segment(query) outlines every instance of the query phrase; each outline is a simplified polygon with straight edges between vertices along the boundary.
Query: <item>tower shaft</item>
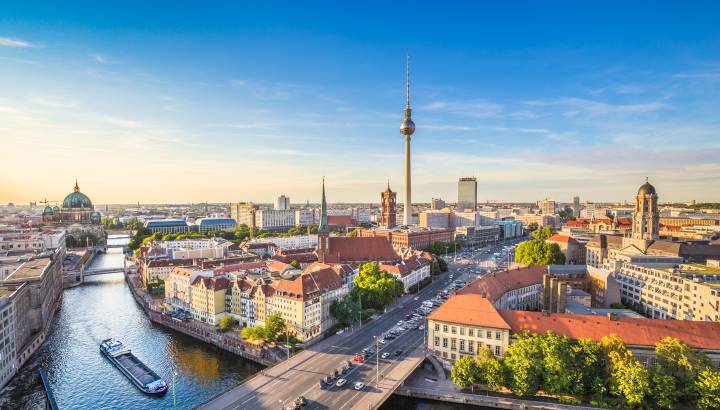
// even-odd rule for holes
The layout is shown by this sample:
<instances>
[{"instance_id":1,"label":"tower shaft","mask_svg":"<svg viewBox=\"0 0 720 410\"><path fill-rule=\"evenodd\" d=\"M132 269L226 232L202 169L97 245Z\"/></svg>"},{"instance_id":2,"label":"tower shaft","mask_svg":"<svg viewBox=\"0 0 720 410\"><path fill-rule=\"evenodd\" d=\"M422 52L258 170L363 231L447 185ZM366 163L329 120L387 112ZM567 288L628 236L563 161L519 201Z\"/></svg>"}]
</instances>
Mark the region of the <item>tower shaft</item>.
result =
<instances>
[{"instance_id":1,"label":"tower shaft","mask_svg":"<svg viewBox=\"0 0 720 410\"><path fill-rule=\"evenodd\" d=\"M405 152L404 175L405 182L404 203L403 225L411 225L412 206L411 195L411 139L410 135L405 135Z\"/></svg>"}]
</instances>

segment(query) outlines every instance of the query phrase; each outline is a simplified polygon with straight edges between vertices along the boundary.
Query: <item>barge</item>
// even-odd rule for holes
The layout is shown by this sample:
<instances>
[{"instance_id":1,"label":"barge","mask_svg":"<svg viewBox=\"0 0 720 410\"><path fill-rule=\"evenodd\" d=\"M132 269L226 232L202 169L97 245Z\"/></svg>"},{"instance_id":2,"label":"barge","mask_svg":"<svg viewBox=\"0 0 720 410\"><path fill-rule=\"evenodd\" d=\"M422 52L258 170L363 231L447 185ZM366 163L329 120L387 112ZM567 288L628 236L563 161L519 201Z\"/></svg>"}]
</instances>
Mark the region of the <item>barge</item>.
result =
<instances>
[{"instance_id":1,"label":"barge","mask_svg":"<svg viewBox=\"0 0 720 410\"><path fill-rule=\"evenodd\" d=\"M138 359L121 341L114 339L107 339L102 341L100 348L101 352L139 389L143 392L149 394L164 394L168 389L168 385L163 379L147 366Z\"/></svg>"}]
</instances>

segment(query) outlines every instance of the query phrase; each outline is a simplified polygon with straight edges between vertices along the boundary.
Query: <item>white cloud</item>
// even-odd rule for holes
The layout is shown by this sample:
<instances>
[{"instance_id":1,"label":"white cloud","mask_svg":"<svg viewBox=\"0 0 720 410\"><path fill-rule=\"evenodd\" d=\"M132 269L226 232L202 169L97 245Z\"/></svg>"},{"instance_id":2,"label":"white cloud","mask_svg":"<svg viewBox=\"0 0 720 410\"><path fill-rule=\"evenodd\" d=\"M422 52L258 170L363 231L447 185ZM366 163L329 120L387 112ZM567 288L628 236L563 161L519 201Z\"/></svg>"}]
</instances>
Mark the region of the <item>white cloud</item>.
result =
<instances>
[{"instance_id":1,"label":"white cloud","mask_svg":"<svg viewBox=\"0 0 720 410\"><path fill-rule=\"evenodd\" d=\"M474 99L472 100L465 100L453 101L441 100L419 107L425 110L445 112L479 118L483 118L500 117L503 113L503 106L483 99Z\"/></svg>"},{"instance_id":2,"label":"white cloud","mask_svg":"<svg viewBox=\"0 0 720 410\"><path fill-rule=\"evenodd\" d=\"M523 104L538 107L551 107L555 106L563 109L562 115L569 117L574 117L580 115L596 116L615 115L623 115L649 113L671 107L670 104L660 101L656 101L628 104L615 104L587 99L572 97L564 97L557 99L545 100L525 101Z\"/></svg>"},{"instance_id":3,"label":"white cloud","mask_svg":"<svg viewBox=\"0 0 720 410\"><path fill-rule=\"evenodd\" d=\"M111 64L112 62L108 57L102 54L96 53L92 54L90 54L90 57L96 62L100 64Z\"/></svg>"},{"instance_id":4,"label":"white cloud","mask_svg":"<svg viewBox=\"0 0 720 410\"><path fill-rule=\"evenodd\" d=\"M25 40L20 39L16 39L5 37L0 37L0 46L10 47L17 48L26 48L35 47L35 45Z\"/></svg>"}]
</instances>

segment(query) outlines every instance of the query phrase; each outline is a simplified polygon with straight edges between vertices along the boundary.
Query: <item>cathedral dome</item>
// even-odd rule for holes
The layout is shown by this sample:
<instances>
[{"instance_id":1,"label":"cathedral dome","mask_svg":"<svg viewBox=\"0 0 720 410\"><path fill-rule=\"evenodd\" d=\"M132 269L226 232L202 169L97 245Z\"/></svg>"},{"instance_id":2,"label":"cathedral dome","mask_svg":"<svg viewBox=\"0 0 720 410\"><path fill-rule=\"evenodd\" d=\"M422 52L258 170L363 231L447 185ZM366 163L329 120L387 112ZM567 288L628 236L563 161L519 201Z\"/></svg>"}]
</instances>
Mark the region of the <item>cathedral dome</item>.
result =
<instances>
[{"instance_id":1,"label":"cathedral dome","mask_svg":"<svg viewBox=\"0 0 720 410\"><path fill-rule=\"evenodd\" d=\"M60 208L56 205L57 206L53 206L52 209L53 212L59 212L60 210Z\"/></svg>"},{"instance_id":2,"label":"cathedral dome","mask_svg":"<svg viewBox=\"0 0 720 410\"><path fill-rule=\"evenodd\" d=\"M70 209L92 209L93 207L92 203L88 197L79 190L79 187L76 180L76 184L73 192L66 196L63 202L63 208Z\"/></svg>"},{"instance_id":3,"label":"cathedral dome","mask_svg":"<svg viewBox=\"0 0 720 410\"><path fill-rule=\"evenodd\" d=\"M52 207L50 206L46 206L43 211L44 214L49 214L54 212Z\"/></svg>"},{"instance_id":4,"label":"cathedral dome","mask_svg":"<svg viewBox=\"0 0 720 410\"><path fill-rule=\"evenodd\" d=\"M638 191L638 195L655 195L656 191L653 185L646 181L646 183L641 186Z\"/></svg>"}]
</instances>

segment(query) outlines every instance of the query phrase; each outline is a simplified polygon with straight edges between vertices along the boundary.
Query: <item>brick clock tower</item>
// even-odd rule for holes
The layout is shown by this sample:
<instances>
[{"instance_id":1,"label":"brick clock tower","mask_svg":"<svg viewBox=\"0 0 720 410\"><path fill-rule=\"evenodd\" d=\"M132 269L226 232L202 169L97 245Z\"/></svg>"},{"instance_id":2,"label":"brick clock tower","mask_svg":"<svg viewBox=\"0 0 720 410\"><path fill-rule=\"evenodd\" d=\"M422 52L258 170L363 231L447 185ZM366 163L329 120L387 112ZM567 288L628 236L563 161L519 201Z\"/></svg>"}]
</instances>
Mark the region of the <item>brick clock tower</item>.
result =
<instances>
[{"instance_id":1,"label":"brick clock tower","mask_svg":"<svg viewBox=\"0 0 720 410\"><path fill-rule=\"evenodd\" d=\"M390 190L389 181L388 184L387 189L381 193L381 217L380 226L386 228L392 228L396 226L396 193Z\"/></svg>"}]
</instances>

